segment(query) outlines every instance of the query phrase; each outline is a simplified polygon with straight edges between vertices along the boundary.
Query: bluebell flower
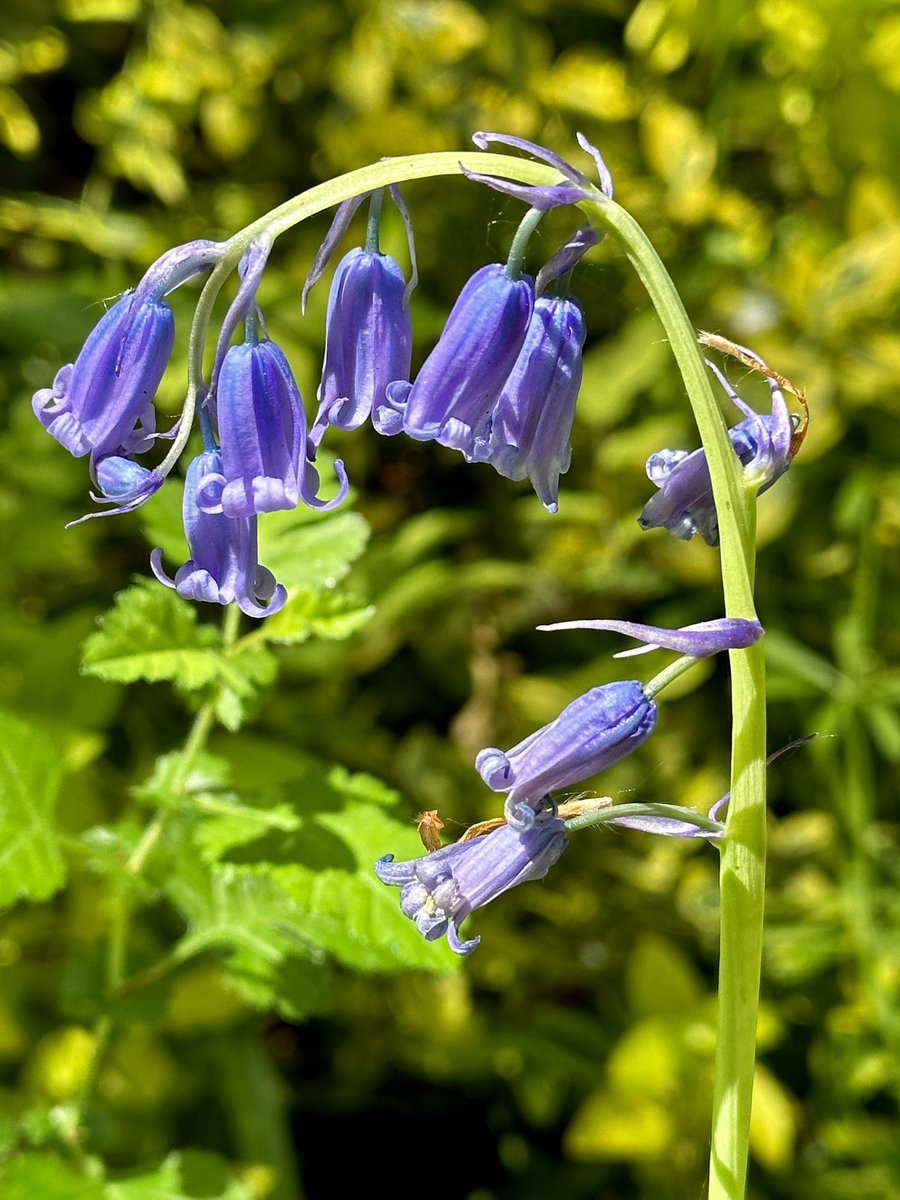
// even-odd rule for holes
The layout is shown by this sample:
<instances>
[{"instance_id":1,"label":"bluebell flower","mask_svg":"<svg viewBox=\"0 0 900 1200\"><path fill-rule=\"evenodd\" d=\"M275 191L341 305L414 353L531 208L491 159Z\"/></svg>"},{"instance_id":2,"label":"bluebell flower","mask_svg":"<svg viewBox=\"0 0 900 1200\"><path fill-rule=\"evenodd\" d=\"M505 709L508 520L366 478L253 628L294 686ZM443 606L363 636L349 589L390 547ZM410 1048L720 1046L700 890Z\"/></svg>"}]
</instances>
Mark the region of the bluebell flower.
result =
<instances>
[{"instance_id":1,"label":"bluebell flower","mask_svg":"<svg viewBox=\"0 0 900 1200\"><path fill-rule=\"evenodd\" d=\"M208 514L222 512L228 518L248 518L256 514L295 507L300 499L310 506L323 510L332 508L345 499L349 485L340 459L334 464L340 483L338 494L328 502L317 499L319 480L315 467L308 461L306 419L299 390L284 353L268 338L232 346L224 355L216 382L215 404L222 463L220 472L208 472L199 503Z\"/></svg>"},{"instance_id":2,"label":"bluebell flower","mask_svg":"<svg viewBox=\"0 0 900 1200\"><path fill-rule=\"evenodd\" d=\"M57 374L52 387L39 390L33 397L33 410L47 430L76 458L91 454L93 469L103 457L128 457L149 448L156 436L153 400L170 357L174 338L174 317L163 295L222 257L223 245L200 239L169 251L151 266L133 293L126 293L104 315L88 337L74 364L65 365Z\"/></svg>"},{"instance_id":3,"label":"bluebell flower","mask_svg":"<svg viewBox=\"0 0 900 1200\"><path fill-rule=\"evenodd\" d=\"M480 937L461 942L459 928L469 914L515 886L544 876L560 857L567 845L564 821L544 812L526 831L503 825L489 833L443 847L414 860L395 863L391 854L376 861L375 870L382 882L401 887L400 907L427 940L434 940L446 934L451 948L459 954L469 955L479 943Z\"/></svg>"},{"instance_id":4,"label":"bluebell flower","mask_svg":"<svg viewBox=\"0 0 900 1200\"><path fill-rule=\"evenodd\" d=\"M538 496L549 512L557 512L559 475L568 471L571 454L570 436L582 374L582 350L586 335L583 309L573 297L540 297L536 301L525 339L517 359L490 414L490 419L484 434L476 439L472 457L477 461L489 461L501 475L517 481L529 476Z\"/></svg>"},{"instance_id":5,"label":"bluebell flower","mask_svg":"<svg viewBox=\"0 0 900 1200\"><path fill-rule=\"evenodd\" d=\"M325 355L322 378L318 396L320 405L308 440L316 448L329 424L348 431L358 428L385 404L388 384L409 379L412 347L412 325L405 277L399 264L389 255L356 247L342 259L335 272L328 301Z\"/></svg>"},{"instance_id":6,"label":"bluebell flower","mask_svg":"<svg viewBox=\"0 0 900 1200\"><path fill-rule=\"evenodd\" d=\"M376 412L378 429L386 434L403 431L416 440L434 440L461 451L470 462L477 456L477 446L489 436L491 414L525 342L535 303L534 280L526 274L513 279L503 264L491 264L478 270L465 284L449 316L441 336L413 382L396 382L387 387L387 403Z\"/></svg>"},{"instance_id":7,"label":"bluebell flower","mask_svg":"<svg viewBox=\"0 0 900 1200\"><path fill-rule=\"evenodd\" d=\"M647 476L660 489L645 505L639 518L641 529L666 528L679 539L690 540L697 531L710 546L719 546L719 529L706 453L702 448L694 451L664 449L651 455L646 464ZM743 402L718 369L710 362L711 367L733 402L746 417L729 430L729 438L742 466L745 485L763 493L788 469L797 445L794 439L796 424L790 414L783 394L775 378L767 379L772 398L772 412L763 416Z\"/></svg>"},{"instance_id":8,"label":"bluebell flower","mask_svg":"<svg viewBox=\"0 0 900 1200\"><path fill-rule=\"evenodd\" d=\"M765 633L758 620L745 618L718 618L673 629L620 620L591 619L562 622L538 626L540 631L558 631L580 629L617 632L644 642L642 646L618 652L613 658L631 657L651 652L664 647L695 658L706 657L724 650L743 649L755 644Z\"/></svg>"},{"instance_id":9,"label":"bluebell flower","mask_svg":"<svg viewBox=\"0 0 900 1200\"><path fill-rule=\"evenodd\" d=\"M599 191L585 175L552 151L526 139L499 133L477 132L472 139L479 149L485 150L493 143L507 145L520 150L556 168L563 177L563 183L543 186L527 185L463 169L463 173L469 178L486 184L494 189L527 202L532 207L542 209L577 203L586 199L613 199L613 184L611 175L599 151L580 132L576 135L579 146L593 157L600 181Z\"/></svg>"},{"instance_id":10,"label":"bluebell flower","mask_svg":"<svg viewBox=\"0 0 900 1200\"><path fill-rule=\"evenodd\" d=\"M190 463L185 482L183 510L184 525L191 557L177 572L173 581L162 568L162 550L156 548L151 555L151 566L156 577L186 599L224 604L236 602L246 615L260 618L277 612L286 603L287 593L268 569L258 563L257 538L257 517L251 516L230 518L221 512L210 514L201 508L201 498L209 479L222 476L222 453L215 449L204 451Z\"/></svg>"},{"instance_id":11,"label":"bluebell flower","mask_svg":"<svg viewBox=\"0 0 900 1200\"><path fill-rule=\"evenodd\" d=\"M90 519L127 513L142 505L156 493L165 481L165 475L158 469L150 469L124 456L107 456L99 460L93 467L92 476L100 490L100 494L90 492L91 497L95 502L113 506L102 511L92 512L67 524L68 528Z\"/></svg>"},{"instance_id":12,"label":"bluebell flower","mask_svg":"<svg viewBox=\"0 0 900 1200\"><path fill-rule=\"evenodd\" d=\"M647 696L640 681L619 681L593 688L569 704L555 719L506 752L494 747L483 749L477 756L475 765L488 787L507 794L504 811L509 824L519 830L531 828L547 794L583 781L632 752L653 732L657 719L656 702Z\"/></svg>"}]
</instances>

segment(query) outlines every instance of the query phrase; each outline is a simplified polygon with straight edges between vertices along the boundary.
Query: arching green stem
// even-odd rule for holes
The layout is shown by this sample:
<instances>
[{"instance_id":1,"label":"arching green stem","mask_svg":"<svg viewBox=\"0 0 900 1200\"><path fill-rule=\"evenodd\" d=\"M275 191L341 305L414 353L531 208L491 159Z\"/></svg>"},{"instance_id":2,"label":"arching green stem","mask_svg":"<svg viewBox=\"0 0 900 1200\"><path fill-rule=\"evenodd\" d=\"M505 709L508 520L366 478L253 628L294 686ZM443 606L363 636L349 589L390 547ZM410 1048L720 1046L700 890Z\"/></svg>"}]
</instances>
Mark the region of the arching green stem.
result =
<instances>
[{"instance_id":1,"label":"arching green stem","mask_svg":"<svg viewBox=\"0 0 900 1200\"><path fill-rule=\"evenodd\" d=\"M730 652L732 691L732 730L731 797L720 871L721 903L718 1036L708 1200L742 1200L745 1194L762 944L766 843L765 764L765 659L761 642L746 649ZM755 498L743 485L738 460L732 448L690 322L673 283L643 230L623 208L610 201L585 201L580 206L598 227L618 241L645 285L667 335L684 383L708 460L719 525L725 614L731 617L754 618Z\"/></svg>"},{"instance_id":2,"label":"arching green stem","mask_svg":"<svg viewBox=\"0 0 900 1200\"><path fill-rule=\"evenodd\" d=\"M718 1041L709 1199L740 1200L744 1197L760 968L765 862L765 671L762 645L731 652L733 724L731 798L721 874L721 942ZM695 333L671 279L647 237L628 212L596 191L579 204L595 225L617 240L645 285L667 335L688 394L708 460L719 523L725 613L730 617L754 618L755 501L743 485L738 464L695 339ZM213 309L221 288L253 238L265 234L273 239L299 222L355 196L416 179L460 175L462 168L534 185L558 183L558 173L549 166L506 155L466 152L428 154L386 160L323 183L286 202L230 239L224 257L211 272L198 303L189 342L187 395L179 434L161 469L170 469L187 442L198 397L202 396L204 348Z\"/></svg>"}]
</instances>

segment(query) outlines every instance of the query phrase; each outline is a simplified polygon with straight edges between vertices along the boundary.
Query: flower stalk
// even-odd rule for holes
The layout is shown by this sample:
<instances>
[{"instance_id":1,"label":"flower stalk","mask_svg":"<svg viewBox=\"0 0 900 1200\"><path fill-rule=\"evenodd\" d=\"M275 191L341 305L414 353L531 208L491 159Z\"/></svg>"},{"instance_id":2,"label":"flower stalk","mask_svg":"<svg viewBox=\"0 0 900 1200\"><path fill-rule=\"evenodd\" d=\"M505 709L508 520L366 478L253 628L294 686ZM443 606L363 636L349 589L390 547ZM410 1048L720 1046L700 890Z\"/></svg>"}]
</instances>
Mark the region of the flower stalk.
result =
<instances>
[{"instance_id":1,"label":"flower stalk","mask_svg":"<svg viewBox=\"0 0 900 1200\"><path fill-rule=\"evenodd\" d=\"M731 797L720 869L720 946L718 1030L708 1200L743 1200L745 1193L761 964L766 845L765 736L765 659L761 642L744 649L731 651L732 715ZM753 593L756 525L754 495L742 485L740 465L729 440L689 318L672 281L643 230L627 212L609 199L602 202L586 201L580 205L594 223L619 242L646 287L669 340L690 401L708 462L719 524L724 605L726 616L756 619Z\"/></svg>"}]
</instances>

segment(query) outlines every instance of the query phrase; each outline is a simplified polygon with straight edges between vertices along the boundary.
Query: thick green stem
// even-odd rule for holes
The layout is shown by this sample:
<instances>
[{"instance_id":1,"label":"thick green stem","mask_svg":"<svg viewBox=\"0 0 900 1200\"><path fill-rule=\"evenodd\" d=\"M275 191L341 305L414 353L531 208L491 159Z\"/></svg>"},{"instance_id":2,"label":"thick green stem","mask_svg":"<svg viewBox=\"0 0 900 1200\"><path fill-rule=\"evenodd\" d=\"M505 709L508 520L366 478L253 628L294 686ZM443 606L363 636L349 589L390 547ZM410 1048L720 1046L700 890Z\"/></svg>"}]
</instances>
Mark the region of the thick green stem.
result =
<instances>
[{"instance_id":1,"label":"thick green stem","mask_svg":"<svg viewBox=\"0 0 900 1200\"><path fill-rule=\"evenodd\" d=\"M761 643L747 649L731 652L732 722L731 797L721 863L721 924L718 1031L709 1186L709 1200L744 1200L754 1068L764 905L766 837L765 778L765 660ZM667 335L688 394L708 460L719 524L725 615L754 619L755 499L743 485L738 465L697 344L695 332L672 282L650 242L632 217L615 203L587 201L580 205L597 225L618 240L645 285Z\"/></svg>"}]
</instances>

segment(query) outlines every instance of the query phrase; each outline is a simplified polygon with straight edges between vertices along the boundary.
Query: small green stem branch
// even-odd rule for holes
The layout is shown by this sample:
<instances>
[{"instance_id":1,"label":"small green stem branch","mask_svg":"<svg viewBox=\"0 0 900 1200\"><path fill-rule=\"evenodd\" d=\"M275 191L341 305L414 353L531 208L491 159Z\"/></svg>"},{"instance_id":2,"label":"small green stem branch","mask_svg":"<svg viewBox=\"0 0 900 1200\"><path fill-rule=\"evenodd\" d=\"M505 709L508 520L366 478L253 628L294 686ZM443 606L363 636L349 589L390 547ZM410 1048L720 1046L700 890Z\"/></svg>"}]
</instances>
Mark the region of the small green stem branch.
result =
<instances>
[{"instance_id":1,"label":"small green stem branch","mask_svg":"<svg viewBox=\"0 0 900 1200\"><path fill-rule=\"evenodd\" d=\"M732 705L731 798L721 864L721 922L718 1031L708 1200L743 1200L745 1193L754 1068L764 905L766 834L765 779L765 659L761 643L731 653ZM654 248L634 219L614 202L587 201L581 205L594 223L617 239L645 285L667 335L688 394L708 460L719 523L725 614L730 617L754 618L755 499L742 485L740 470L690 322L676 290Z\"/></svg>"},{"instance_id":2,"label":"small green stem branch","mask_svg":"<svg viewBox=\"0 0 900 1200\"><path fill-rule=\"evenodd\" d=\"M130 881L126 878L117 883L112 899L111 927L107 947L105 981L107 996L110 1002L136 988L135 981L124 982L128 943L133 907L133 896ZM75 1106L74 1126L78 1153L84 1134L84 1117L95 1093L99 1077L116 1025L115 1015L107 1011L95 1021L91 1056ZM198 710L181 752L171 786L173 800L183 792L197 756L203 748L215 723L214 702L210 699ZM124 869L128 877L137 878L142 872L177 805L173 803L158 810L126 860ZM225 613L223 624L223 646L226 651L234 644L239 627L240 613L236 606L230 606ZM146 973L141 985L152 982L178 963L166 958L164 969L153 968Z\"/></svg>"}]
</instances>

